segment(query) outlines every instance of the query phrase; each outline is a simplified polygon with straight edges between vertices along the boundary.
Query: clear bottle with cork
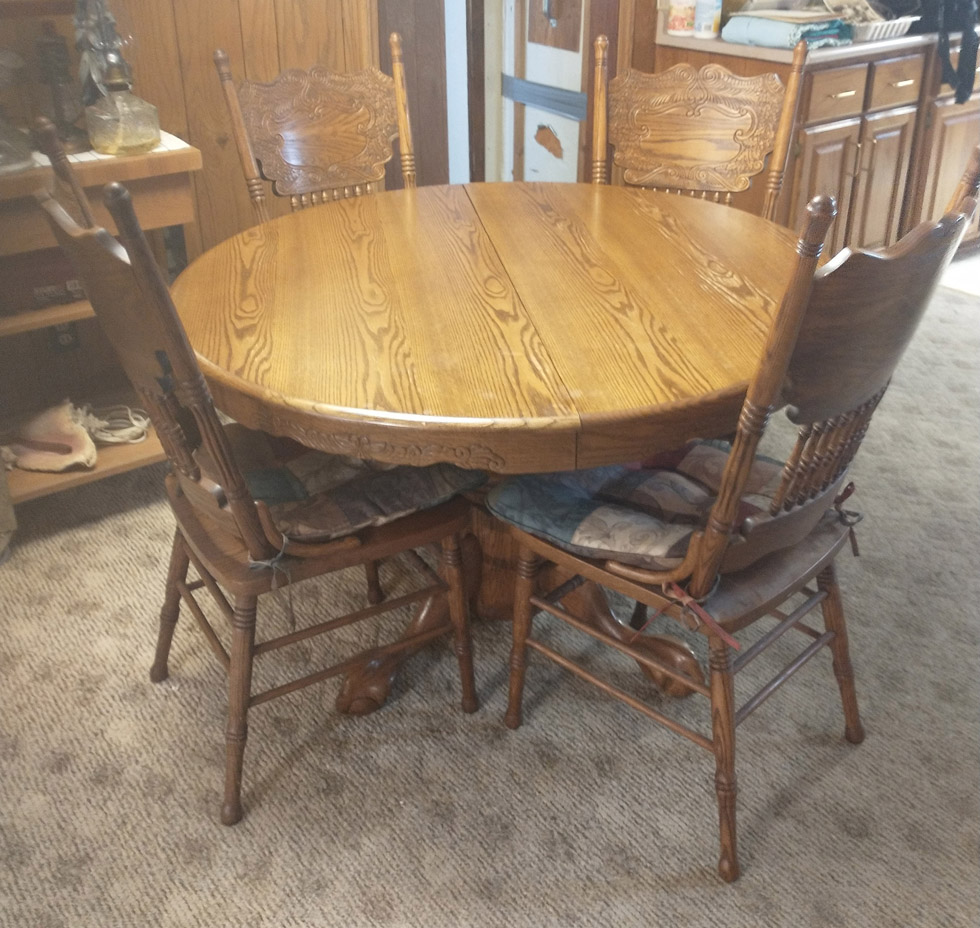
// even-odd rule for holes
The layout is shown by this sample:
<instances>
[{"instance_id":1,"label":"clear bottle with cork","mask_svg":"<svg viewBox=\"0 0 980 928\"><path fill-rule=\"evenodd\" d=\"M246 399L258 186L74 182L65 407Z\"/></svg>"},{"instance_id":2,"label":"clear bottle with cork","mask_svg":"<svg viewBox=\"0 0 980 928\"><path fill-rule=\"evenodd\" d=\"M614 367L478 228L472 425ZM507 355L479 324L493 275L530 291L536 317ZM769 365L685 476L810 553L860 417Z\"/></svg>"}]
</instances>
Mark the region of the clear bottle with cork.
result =
<instances>
[{"instance_id":1,"label":"clear bottle with cork","mask_svg":"<svg viewBox=\"0 0 980 928\"><path fill-rule=\"evenodd\" d=\"M106 94L86 109L86 123L91 144L94 150L101 153L115 155L138 154L150 151L158 146L160 141L159 121L156 107L132 93L128 70L119 53L109 52L106 56L107 65L103 77Z\"/></svg>"}]
</instances>

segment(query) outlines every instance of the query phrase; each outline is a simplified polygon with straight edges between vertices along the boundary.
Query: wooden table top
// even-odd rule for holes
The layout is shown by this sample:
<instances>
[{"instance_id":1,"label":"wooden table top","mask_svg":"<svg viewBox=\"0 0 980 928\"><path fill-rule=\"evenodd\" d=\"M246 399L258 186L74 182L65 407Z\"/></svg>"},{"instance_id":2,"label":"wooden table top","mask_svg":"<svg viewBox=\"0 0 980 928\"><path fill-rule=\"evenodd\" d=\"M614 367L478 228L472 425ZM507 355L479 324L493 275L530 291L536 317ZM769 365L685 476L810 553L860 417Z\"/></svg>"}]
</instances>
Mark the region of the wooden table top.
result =
<instances>
[{"instance_id":1,"label":"wooden table top","mask_svg":"<svg viewBox=\"0 0 980 928\"><path fill-rule=\"evenodd\" d=\"M444 461L506 473L569 469L633 460L696 437L730 433L794 258L795 234L744 212L699 200L631 188L580 184L495 183L424 187L345 200L282 217L237 235L200 256L174 281L173 298L220 408L246 425L295 438L311 447L386 461L420 464Z\"/></svg>"}]
</instances>

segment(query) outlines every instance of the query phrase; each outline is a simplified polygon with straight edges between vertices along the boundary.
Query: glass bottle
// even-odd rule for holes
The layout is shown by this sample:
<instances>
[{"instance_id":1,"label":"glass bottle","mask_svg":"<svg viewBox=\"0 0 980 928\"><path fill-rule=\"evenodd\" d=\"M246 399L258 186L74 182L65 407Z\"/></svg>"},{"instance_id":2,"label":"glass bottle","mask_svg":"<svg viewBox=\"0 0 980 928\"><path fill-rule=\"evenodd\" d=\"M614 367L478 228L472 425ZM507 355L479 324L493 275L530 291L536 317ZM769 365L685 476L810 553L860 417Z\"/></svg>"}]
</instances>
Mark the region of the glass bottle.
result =
<instances>
[{"instance_id":1,"label":"glass bottle","mask_svg":"<svg viewBox=\"0 0 980 928\"><path fill-rule=\"evenodd\" d=\"M126 72L120 65L113 63L107 68L104 76L105 96L86 108L86 122L92 147L96 151L104 154L119 155L144 153L154 149L160 143L160 129L156 107L133 94Z\"/></svg>"}]
</instances>

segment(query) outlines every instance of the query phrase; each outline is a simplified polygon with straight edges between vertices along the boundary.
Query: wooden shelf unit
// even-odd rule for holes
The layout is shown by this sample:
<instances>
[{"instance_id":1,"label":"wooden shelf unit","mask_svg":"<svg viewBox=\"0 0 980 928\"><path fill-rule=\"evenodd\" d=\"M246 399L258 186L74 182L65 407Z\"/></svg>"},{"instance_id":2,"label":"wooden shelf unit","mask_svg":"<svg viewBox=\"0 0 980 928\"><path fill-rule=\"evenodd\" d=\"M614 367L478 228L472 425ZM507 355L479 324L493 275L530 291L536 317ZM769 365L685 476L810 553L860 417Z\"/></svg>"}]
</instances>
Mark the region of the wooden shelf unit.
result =
<instances>
[{"instance_id":1,"label":"wooden shelf unit","mask_svg":"<svg viewBox=\"0 0 980 928\"><path fill-rule=\"evenodd\" d=\"M88 300L80 300L75 302L20 312L12 315L0 316L0 338L11 336L93 317L94 311Z\"/></svg>"},{"instance_id":2,"label":"wooden shelf unit","mask_svg":"<svg viewBox=\"0 0 980 928\"><path fill-rule=\"evenodd\" d=\"M164 460L165 455L157 435L151 430L145 441L135 444L99 445L96 466L90 470L72 470L56 473L24 471L16 468L5 473L12 501L15 505L31 500Z\"/></svg>"},{"instance_id":3,"label":"wooden shelf unit","mask_svg":"<svg viewBox=\"0 0 980 928\"><path fill-rule=\"evenodd\" d=\"M9 306L0 317L0 420L8 437L17 422L68 397L77 405L90 404L95 408L122 403L133 405L133 396L86 299L36 308ZM115 180L126 183L143 227L150 232L195 221L191 173L201 169L201 152L165 132L160 148L148 154L115 158L86 151L69 157L93 207L97 221L111 232L116 230L102 203L102 185ZM54 185L53 173L43 155L35 154L36 167L0 177L0 255L7 268L16 267L19 257L33 256L43 267L49 267L49 256L36 254L57 245L33 197L34 191ZM95 468L46 474L15 469L5 473L14 505L165 459L158 437L152 432L144 442L130 445L100 445ZM72 326L67 353L58 354L51 326ZM12 292L11 281L0 280L0 287Z\"/></svg>"}]
</instances>

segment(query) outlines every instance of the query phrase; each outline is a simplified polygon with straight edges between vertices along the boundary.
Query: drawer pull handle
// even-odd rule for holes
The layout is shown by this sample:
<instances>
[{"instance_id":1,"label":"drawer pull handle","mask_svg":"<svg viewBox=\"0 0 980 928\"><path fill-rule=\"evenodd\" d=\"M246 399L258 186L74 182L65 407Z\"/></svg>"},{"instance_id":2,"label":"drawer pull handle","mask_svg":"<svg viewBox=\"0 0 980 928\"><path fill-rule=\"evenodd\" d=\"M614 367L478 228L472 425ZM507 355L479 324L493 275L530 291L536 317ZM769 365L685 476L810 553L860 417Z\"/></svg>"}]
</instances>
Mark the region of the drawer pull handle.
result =
<instances>
[{"instance_id":1,"label":"drawer pull handle","mask_svg":"<svg viewBox=\"0 0 980 928\"><path fill-rule=\"evenodd\" d=\"M910 86L915 84L915 79L906 79L890 83L892 87L898 88Z\"/></svg>"},{"instance_id":2,"label":"drawer pull handle","mask_svg":"<svg viewBox=\"0 0 980 928\"><path fill-rule=\"evenodd\" d=\"M857 91L855 90L848 90L829 95L831 99L839 99L851 97L856 95Z\"/></svg>"}]
</instances>

